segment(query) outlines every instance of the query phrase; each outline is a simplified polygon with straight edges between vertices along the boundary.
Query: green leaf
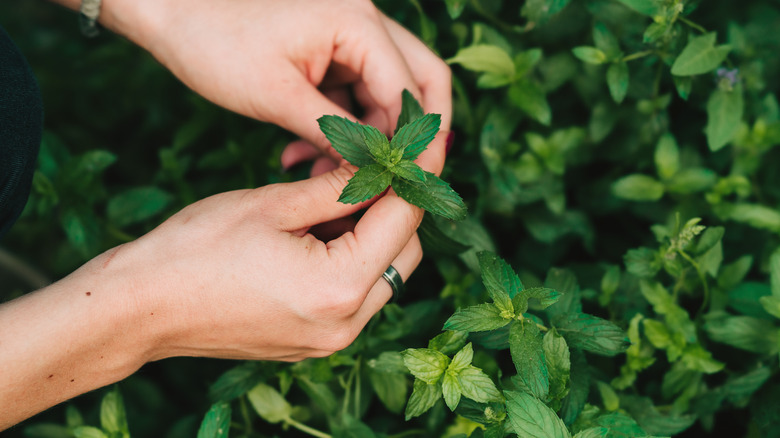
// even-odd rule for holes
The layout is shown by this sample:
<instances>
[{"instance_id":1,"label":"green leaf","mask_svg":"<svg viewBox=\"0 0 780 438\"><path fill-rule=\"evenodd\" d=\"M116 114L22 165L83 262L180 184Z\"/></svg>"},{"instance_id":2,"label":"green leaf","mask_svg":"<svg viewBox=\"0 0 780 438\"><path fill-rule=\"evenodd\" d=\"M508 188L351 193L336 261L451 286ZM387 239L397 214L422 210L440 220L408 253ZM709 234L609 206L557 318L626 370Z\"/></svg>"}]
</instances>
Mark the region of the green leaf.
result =
<instances>
[{"instance_id":1,"label":"green leaf","mask_svg":"<svg viewBox=\"0 0 780 438\"><path fill-rule=\"evenodd\" d=\"M778 344L777 331L771 321L748 316L728 316L710 320L705 323L704 328L712 340L723 343L739 349L761 354L773 354L777 352Z\"/></svg>"},{"instance_id":2,"label":"green leaf","mask_svg":"<svg viewBox=\"0 0 780 438\"><path fill-rule=\"evenodd\" d=\"M572 53L579 59L587 63L594 64L602 64L606 62L608 58L606 54L602 51L597 48L589 46L579 46L572 49Z\"/></svg>"},{"instance_id":3,"label":"green leaf","mask_svg":"<svg viewBox=\"0 0 780 438\"><path fill-rule=\"evenodd\" d=\"M613 356L626 350L630 344L629 340L624 331L610 321L599 318L595 316L583 313L568 314L569 315L558 322L557 327L571 348L579 348L600 355Z\"/></svg>"},{"instance_id":4,"label":"green leaf","mask_svg":"<svg viewBox=\"0 0 780 438\"><path fill-rule=\"evenodd\" d=\"M474 355L472 344L468 343L453 357L446 371L452 372L454 374L470 366Z\"/></svg>"},{"instance_id":5,"label":"green leaf","mask_svg":"<svg viewBox=\"0 0 780 438\"><path fill-rule=\"evenodd\" d=\"M383 372L371 369L369 377L372 386L378 397L389 411L397 414L401 413L406 402L407 394L407 385L406 378L403 374L390 372Z\"/></svg>"},{"instance_id":6,"label":"green leaf","mask_svg":"<svg viewBox=\"0 0 780 438\"><path fill-rule=\"evenodd\" d=\"M412 182L419 182L424 183L426 179L425 171L421 169L418 165L411 161L407 160L402 160L395 165L388 168L392 173L399 177Z\"/></svg>"},{"instance_id":7,"label":"green leaf","mask_svg":"<svg viewBox=\"0 0 780 438\"><path fill-rule=\"evenodd\" d=\"M509 264L495 254L487 251L482 251L477 254L481 271L482 281L498 309L509 318L513 317L515 312L512 302L513 297L523 290L523 286L519 278ZM524 312L527 307L526 303L520 312Z\"/></svg>"},{"instance_id":8,"label":"green leaf","mask_svg":"<svg viewBox=\"0 0 780 438\"><path fill-rule=\"evenodd\" d=\"M765 311L776 318L780 318L780 296L773 295L771 296L766 296L760 297L760 303Z\"/></svg>"},{"instance_id":9,"label":"green leaf","mask_svg":"<svg viewBox=\"0 0 780 438\"><path fill-rule=\"evenodd\" d=\"M660 2L657 0L618 0L619 2L632 9L640 13L651 17L659 14L661 10Z\"/></svg>"},{"instance_id":10,"label":"green leaf","mask_svg":"<svg viewBox=\"0 0 780 438\"><path fill-rule=\"evenodd\" d=\"M270 423L278 423L291 417L292 411L292 407L276 389L264 383L259 383L247 393L247 397L257 414L266 421Z\"/></svg>"},{"instance_id":11,"label":"green leaf","mask_svg":"<svg viewBox=\"0 0 780 438\"><path fill-rule=\"evenodd\" d=\"M364 141L370 153L377 162L385 166L390 166L400 161L402 153L402 148L393 148L385 135L375 127L367 125L360 125L363 131L363 135Z\"/></svg>"},{"instance_id":12,"label":"green leaf","mask_svg":"<svg viewBox=\"0 0 780 438\"><path fill-rule=\"evenodd\" d=\"M462 395L460 386L456 377L452 373L446 372L443 376L441 383L443 396L445 403L451 411L454 411L457 407L460 401L461 395Z\"/></svg>"},{"instance_id":13,"label":"green leaf","mask_svg":"<svg viewBox=\"0 0 780 438\"><path fill-rule=\"evenodd\" d=\"M430 384L418 379L414 381L413 391L406 406L405 417L407 421L413 418L421 415L433 407L442 396L442 385L438 383L436 384Z\"/></svg>"},{"instance_id":14,"label":"green leaf","mask_svg":"<svg viewBox=\"0 0 780 438\"><path fill-rule=\"evenodd\" d=\"M409 123L423 116L424 115L424 111L420 104L414 97L408 89L404 89L402 93L402 105L401 112L399 115L394 133L397 133L400 128Z\"/></svg>"},{"instance_id":15,"label":"green leaf","mask_svg":"<svg viewBox=\"0 0 780 438\"><path fill-rule=\"evenodd\" d=\"M741 257L732 263L724 266L720 271L717 278L718 284L719 287L725 290L731 289L739 284L745 277L751 268L753 261L753 256L748 254Z\"/></svg>"},{"instance_id":16,"label":"green leaf","mask_svg":"<svg viewBox=\"0 0 780 438\"><path fill-rule=\"evenodd\" d=\"M601 381L596 381L597 388L601 396L603 403L605 409L609 411L616 411L620 406L620 400L618 396L610 385L606 383Z\"/></svg>"},{"instance_id":17,"label":"green leaf","mask_svg":"<svg viewBox=\"0 0 780 438\"><path fill-rule=\"evenodd\" d=\"M442 255L453 256L467 251L470 247L450 237L442 230L443 225L440 225L431 213L424 214L422 222L417 232L419 236L425 253L432 255Z\"/></svg>"},{"instance_id":18,"label":"green leaf","mask_svg":"<svg viewBox=\"0 0 780 438\"><path fill-rule=\"evenodd\" d=\"M618 62L613 64L607 69L606 78L610 94L615 102L619 104L623 101L628 90L629 82L629 71L627 63L623 62Z\"/></svg>"},{"instance_id":19,"label":"green leaf","mask_svg":"<svg viewBox=\"0 0 780 438\"><path fill-rule=\"evenodd\" d=\"M691 370L698 371L709 374L713 374L719 372L724 368L724 364L712 358L712 354L700 345L688 345L683 352L680 361L685 367Z\"/></svg>"},{"instance_id":20,"label":"green leaf","mask_svg":"<svg viewBox=\"0 0 780 438\"><path fill-rule=\"evenodd\" d=\"M466 6L468 2L467 0L445 0L446 7L451 19L455 20L461 15Z\"/></svg>"},{"instance_id":21,"label":"green leaf","mask_svg":"<svg viewBox=\"0 0 780 438\"><path fill-rule=\"evenodd\" d=\"M153 186L135 187L119 194L111 198L107 206L107 214L110 221L119 227L123 227L149 219L161 213L174 199L173 195L163 190Z\"/></svg>"},{"instance_id":22,"label":"green leaf","mask_svg":"<svg viewBox=\"0 0 780 438\"><path fill-rule=\"evenodd\" d=\"M399 149L403 150L403 159L408 160L414 160L426 149L428 145L434 138L440 127L441 121L441 115L437 114L426 114L401 127L393 137L390 143L392 149Z\"/></svg>"},{"instance_id":23,"label":"green leaf","mask_svg":"<svg viewBox=\"0 0 780 438\"><path fill-rule=\"evenodd\" d=\"M538 122L544 125L548 125L551 123L552 113L543 89L539 85L532 81L527 79L522 79L517 81L509 88L508 93L509 100L523 112Z\"/></svg>"},{"instance_id":24,"label":"green leaf","mask_svg":"<svg viewBox=\"0 0 780 438\"><path fill-rule=\"evenodd\" d=\"M577 350L570 350L571 359L570 378L570 387L569 392L563 400L561 404L560 415L565 424L570 425L577 419L584 408L589 395L590 386L590 374L584 352Z\"/></svg>"},{"instance_id":25,"label":"green leaf","mask_svg":"<svg viewBox=\"0 0 780 438\"><path fill-rule=\"evenodd\" d=\"M99 173L103 171L111 165L117 160L117 156L109 151L101 150L94 150L84 153L79 159L78 166L79 170L91 173Z\"/></svg>"},{"instance_id":26,"label":"green leaf","mask_svg":"<svg viewBox=\"0 0 780 438\"><path fill-rule=\"evenodd\" d=\"M226 438L229 436L231 415L231 407L229 403L224 402L220 402L212 405L206 414L201 424L197 434L197 438Z\"/></svg>"},{"instance_id":27,"label":"green leaf","mask_svg":"<svg viewBox=\"0 0 780 438\"><path fill-rule=\"evenodd\" d=\"M740 125L744 109L744 105L741 85L737 85L733 90L725 90L719 89L715 90L708 100L706 109L708 118L707 124L705 128L705 132L710 150L715 151L719 150L729 143L735 136Z\"/></svg>"},{"instance_id":28,"label":"green leaf","mask_svg":"<svg viewBox=\"0 0 780 438\"><path fill-rule=\"evenodd\" d=\"M773 296L780 297L780 247L774 251L770 257L769 264L771 290Z\"/></svg>"},{"instance_id":29,"label":"green leaf","mask_svg":"<svg viewBox=\"0 0 780 438\"><path fill-rule=\"evenodd\" d=\"M715 46L717 35L713 32L700 36L695 36L691 37L687 45L676 59L671 68L671 74L678 76L691 76L706 73L716 69L724 60L728 54L731 48L727 45Z\"/></svg>"},{"instance_id":30,"label":"green leaf","mask_svg":"<svg viewBox=\"0 0 780 438\"><path fill-rule=\"evenodd\" d=\"M604 427L592 427L587 429L582 430L574 435L574 438L608 438L610 430Z\"/></svg>"},{"instance_id":31,"label":"green leaf","mask_svg":"<svg viewBox=\"0 0 780 438\"><path fill-rule=\"evenodd\" d=\"M24 436L30 438L73 438L72 428L79 427L77 426L73 426L69 427L57 424L45 423L37 423L24 428Z\"/></svg>"},{"instance_id":32,"label":"green leaf","mask_svg":"<svg viewBox=\"0 0 780 438\"><path fill-rule=\"evenodd\" d=\"M755 228L764 229L775 232L780 232L780 213L775 209L759 204L740 203L724 206L722 211L724 218L730 219L738 222L745 223Z\"/></svg>"},{"instance_id":33,"label":"green leaf","mask_svg":"<svg viewBox=\"0 0 780 438\"><path fill-rule=\"evenodd\" d=\"M633 174L621 178L613 183L611 187L612 193L619 198L635 201L657 201L664 195L664 185L653 178L649 176L641 174Z\"/></svg>"},{"instance_id":34,"label":"green leaf","mask_svg":"<svg viewBox=\"0 0 780 438\"><path fill-rule=\"evenodd\" d=\"M571 436L563 422L555 413L555 412L535 397L526 393L513 391L505 391L504 394L506 398L507 414L510 423L515 432L518 436L540 438L568 438Z\"/></svg>"},{"instance_id":35,"label":"green leaf","mask_svg":"<svg viewBox=\"0 0 780 438\"><path fill-rule=\"evenodd\" d=\"M532 287L523 290L521 294L529 299L532 298L538 300L538 308L544 309L556 303L560 299L561 295L559 292L553 289L545 287Z\"/></svg>"},{"instance_id":36,"label":"green leaf","mask_svg":"<svg viewBox=\"0 0 780 438\"><path fill-rule=\"evenodd\" d=\"M321 130L330 142L334 149L338 152L350 163L356 166L361 167L374 163L374 160L369 151L368 147L365 143L363 125L351 121L345 118L333 115L326 115L321 117L317 120Z\"/></svg>"},{"instance_id":37,"label":"green leaf","mask_svg":"<svg viewBox=\"0 0 780 438\"><path fill-rule=\"evenodd\" d=\"M353 177L349 180L347 185L343 190L338 201L347 204L356 204L372 198L382 193L392 182L394 174L385 167L377 162L358 169Z\"/></svg>"},{"instance_id":38,"label":"green leaf","mask_svg":"<svg viewBox=\"0 0 780 438\"><path fill-rule=\"evenodd\" d=\"M509 54L501 48L497 46L485 44L479 44L460 49L454 57L446 60L450 64L459 64L466 69L477 72L486 72L513 78L515 74L515 66Z\"/></svg>"},{"instance_id":39,"label":"green leaf","mask_svg":"<svg viewBox=\"0 0 780 438\"><path fill-rule=\"evenodd\" d=\"M652 278L661 268L661 262L657 251L644 247L632 249L627 252L624 257L624 261L627 271L641 278Z\"/></svg>"},{"instance_id":40,"label":"green leaf","mask_svg":"<svg viewBox=\"0 0 780 438\"><path fill-rule=\"evenodd\" d=\"M565 339L553 329L544 334L542 345L549 375L549 397L552 399L562 399L569 392L569 384L571 364L570 351L566 343Z\"/></svg>"},{"instance_id":41,"label":"green leaf","mask_svg":"<svg viewBox=\"0 0 780 438\"><path fill-rule=\"evenodd\" d=\"M541 59L543 54L542 50L538 48L534 48L520 52L515 56L514 61L516 69L516 73L517 77L522 77L531 71L538 63Z\"/></svg>"},{"instance_id":42,"label":"green leaf","mask_svg":"<svg viewBox=\"0 0 780 438\"><path fill-rule=\"evenodd\" d=\"M717 182L717 175L714 171L707 169L694 167L681 170L667 181L666 188L668 192L682 194L691 194L704 191L709 189Z\"/></svg>"},{"instance_id":43,"label":"green leaf","mask_svg":"<svg viewBox=\"0 0 780 438\"><path fill-rule=\"evenodd\" d=\"M443 354L448 355L460 350L464 347L468 338L468 332L462 331L447 330L433 338L428 343L428 348L437 350L442 352Z\"/></svg>"},{"instance_id":44,"label":"green leaf","mask_svg":"<svg viewBox=\"0 0 780 438\"><path fill-rule=\"evenodd\" d=\"M676 174L680 167L680 157L678 145L674 137L671 133L665 133L659 140L655 150L654 159L658 175L661 180L667 180Z\"/></svg>"},{"instance_id":45,"label":"green leaf","mask_svg":"<svg viewBox=\"0 0 780 438\"><path fill-rule=\"evenodd\" d=\"M526 0L521 9L521 15L526 18L531 22L539 24L543 24L569 4L571 0Z\"/></svg>"},{"instance_id":46,"label":"green leaf","mask_svg":"<svg viewBox=\"0 0 780 438\"><path fill-rule=\"evenodd\" d=\"M437 350L427 349L408 349L402 352L404 364L411 373L417 378L429 384L434 384L438 382L450 363L450 358Z\"/></svg>"},{"instance_id":47,"label":"green leaf","mask_svg":"<svg viewBox=\"0 0 780 438\"><path fill-rule=\"evenodd\" d=\"M110 438L102 430L95 427L89 426L79 426L74 428L72 432L75 438Z\"/></svg>"},{"instance_id":48,"label":"green leaf","mask_svg":"<svg viewBox=\"0 0 780 438\"><path fill-rule=\"evenodd\" d=\"M609 437L622 438L644 437L648 435L631 417L621 412L615 412L604 415L602 415L593 421L594 425L608 428L610 431Z\"/></svg>"},{"instance_id":49,"label":"green leaf","mask_svg":"<svg viewBox=\"0 0 780 438\"><path fill-rule=\"evenodd\" d=\"M220 376L209 388L209 396L212 401L230 401L244 394L262 380L263 376L263 368L258 361L249 361L241 364L229 370Z\"/></svg>"},{"instance_id":50,"label":"green leaf","mask_svg":"<svg viewBox=\"0 0 780 438\"><path fill-rule=\"evenodd\" d=\"M100 415L101 428L108 433L112 435L117 434L124 437L129 437L129 430L123 400L118 388L116 386L104 396L101 402Z\"/></svg>"},{"instance_id":51,"label":"green leaf","mask_svg":"<svg viewBox=\"0 0 780 438\"><path fill-rule=\"evenodd\" d=\"M549 374L543 346L543 338L536 324L529 320L525 320L511 325L509 337L510 353L518 374L512 379L536 398L545 398L549 391Z\"/></svg>"},{"instance_id":52,"label":"green leaf","mask_svg":"<svg viewBox=\"0 0 780 438\"><path fill-rule=\"evenodd\" d=\"M420 183L412 182L397 178L392 181L392 187L399 196L408 202L424 209L430 212L452 220L461 220L465 218L467 210L460 196L444 181L430 172L426 172L426 179L425 183Z\"/></svg>"},{"instance_id":53,"label":"green leaf","mask_svg":"<svg viewBox=\"0 0 780 438\"><path fill-rule=\"evenodd\" d=\"M502 314L501 310L495 305L491 303L486 303L459 309L445 322L443 329L447 330L454 330L470 332L476 332L494 330L502 327L508 324L512 318L505 318Z\"/></svg>"},{"instance_id":54,"label":"green leaf","mask_svg":"<svg viewBox=\"0 0 780 438\"><path fill-rule=\"evenodd\" d=\"M462 395L468 398L481 403L496 402L501 402L503 398L492 379L480 369L473 366L469 366L458 373L457 378L461 389Z\"/></svg>"}]
</instances>

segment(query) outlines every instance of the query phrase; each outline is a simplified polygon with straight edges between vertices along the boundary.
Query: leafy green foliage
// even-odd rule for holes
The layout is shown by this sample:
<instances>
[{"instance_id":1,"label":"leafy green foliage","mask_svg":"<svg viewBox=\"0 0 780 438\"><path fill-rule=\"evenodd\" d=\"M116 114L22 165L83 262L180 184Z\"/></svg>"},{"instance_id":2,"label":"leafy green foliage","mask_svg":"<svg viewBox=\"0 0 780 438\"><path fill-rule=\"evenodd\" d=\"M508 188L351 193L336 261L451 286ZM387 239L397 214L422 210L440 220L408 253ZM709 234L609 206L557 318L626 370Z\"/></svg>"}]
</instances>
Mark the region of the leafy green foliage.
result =
<instances>
[{"instance_id":1,"label":"leafy green foliage","mask_svg":"<svg viewBox=\"0 0 780 438\"><path fill-rule=\"evenodd\" d=\"M457 223L426 213L420 233L426 257L409 281L407 297L377 314L352 346L329 357L294 364L214 361L190 358L159 361L120 385L132 436L190 437L217 430L229 416L229 436L287 436L298 432L316 436L556 436L595 437L662 436L779 436L778 341L780 330L780 186L774 164L779 159L780 123L777 9L775 1L713 2L686 0L379 1L376 6L420 36L453 69L454 141L443 174L469 206L469 217ZM292 137L279 129L232 115L193 95L147 54L106 32L97 40L81 40L69 11L14 0L0 3L0 21L27 55L44 93L48 121L28 208L3 242L3 249L36 266L49 280L61 277L104 250L136 238L185 205L216 192L307 178L306 166L281 172L277 156ZM322 130L360 171L378 165L352 199L369 199L390 185L416 202L434 190L442 197L425 208L449 212L460 203L449 196L449 184L431 178L413 163L437 124L410 95L401 100L399 120L391 140L377 130L334 117ZM112 388L86 395L2 433L9 436L112 436L101 424L101 399ZM33 289L12 269L0 264L3 300ZM434 360L415 364L417 354Z\"/></svg>"},{"instance_id":2,"label":"leafy green foliage","mask_svg":"<svg viewBox=\"0 0 780 438\"><path fill-rule=\"evenodd\" d=\"M422 108L407 89L402 94L402 111L399 116L395 134L391 140L374 127L359 124L337 116L323 116L318 121L320 128L335 149L350 163L359 167L344 189L338 201L349 204L356 204L377 196L390 186L401 198L430 212L456 221L465 218L466 207L461 198L447 183L432 173L423 170L413 162L427 147L439 130L441 116L437 114L422 114Z\"/></svg>"}]
</instances>

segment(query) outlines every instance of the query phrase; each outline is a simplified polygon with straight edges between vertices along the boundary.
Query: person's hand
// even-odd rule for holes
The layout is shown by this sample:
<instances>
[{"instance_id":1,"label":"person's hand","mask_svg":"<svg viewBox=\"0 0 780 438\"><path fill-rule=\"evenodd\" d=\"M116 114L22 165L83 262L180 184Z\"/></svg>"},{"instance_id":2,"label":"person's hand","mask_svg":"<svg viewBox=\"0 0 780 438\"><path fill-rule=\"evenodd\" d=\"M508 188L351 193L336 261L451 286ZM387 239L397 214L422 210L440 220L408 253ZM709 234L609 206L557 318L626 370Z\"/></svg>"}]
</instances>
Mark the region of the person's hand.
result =
<instances>
[{"instance_id":1,"label":"person's hand","mask_svg":"<svg viewBox=\"0 0 780 438\"><path fill-rule=\"evenodd\" d=\"M423 212L391 193L376 200L353 227L349 222L337 222L364 206L336 202L353 169L342 167L303 181L218 194L188 206L145 236L101 254L58 283L0 306L0 370L0 405L10 408L0 412L0 430L66 399L127 377L146 362L173 356L195 356L292 361L328 355L349 345L372 316L388 301L393 291L381 275L391 263L406 280L423 255L415 233ZM312 227L328 222L337 237L320 239ZM441 168L436 155L428 155L425 165ZM445 140L440 136L434 142L441 144Z\"/></svg>"},{"instance_id":2,"label":"person's hand","mask_svg":"<svg viewBox=\"0 0 780 438\"><path fill-rule=\"evenodd\" d=\"M375 126L387 134L391 134L401 107L401 91L408 88L420 101L425 111L442 114L442 131L449 130L451 119L451 78L448 66L411 33L383 14L368 0L235 0L224 2L205 0L166 0L149 3L135 0L131 3L145 15L134 20L122 19L129 0L105 0L101 21L147 49L188 86L211 101L241 114L279 125L338 159L318 127L316 120L322 115L331 114L357 119L342 105L349 87L364 112L361 121ZM301 148L285 155L285 165L299 161L301 154L312 156L311 151ZM441 169L425 169L437 173Z\"/></svg>"}]
</instances>

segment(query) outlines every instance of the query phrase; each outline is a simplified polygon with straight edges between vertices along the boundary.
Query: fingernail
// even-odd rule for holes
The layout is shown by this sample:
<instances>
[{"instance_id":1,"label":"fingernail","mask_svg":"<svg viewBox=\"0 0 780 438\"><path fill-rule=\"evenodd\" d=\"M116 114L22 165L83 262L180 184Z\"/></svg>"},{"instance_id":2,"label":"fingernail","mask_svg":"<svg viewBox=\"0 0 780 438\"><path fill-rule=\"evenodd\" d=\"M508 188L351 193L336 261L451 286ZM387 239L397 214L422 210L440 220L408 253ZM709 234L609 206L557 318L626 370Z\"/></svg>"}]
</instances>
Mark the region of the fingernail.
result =
<instances>
[{"instance_id":1,"label":"fingernail","mask_svg":"<svg viewBox=\"0 0 780 438\"><path fill-rule=\"evenodd\" d=\"M447 136L445 146L445 154L449 154L453 144L455 135L453 131L450 131L448 135Z\"/></svg>"}]
</instances>

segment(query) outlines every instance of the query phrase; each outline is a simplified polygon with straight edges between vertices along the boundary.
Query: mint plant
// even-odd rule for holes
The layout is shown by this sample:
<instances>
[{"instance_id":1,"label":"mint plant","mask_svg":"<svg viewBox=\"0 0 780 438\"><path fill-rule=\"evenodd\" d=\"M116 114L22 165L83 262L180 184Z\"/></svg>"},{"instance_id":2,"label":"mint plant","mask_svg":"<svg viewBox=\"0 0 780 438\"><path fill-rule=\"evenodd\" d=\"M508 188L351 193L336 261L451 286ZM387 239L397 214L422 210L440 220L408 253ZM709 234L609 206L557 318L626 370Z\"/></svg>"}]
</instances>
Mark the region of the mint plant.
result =
<instances>
[{"instance_id":1,"label":"mint plant","mask_svg":"<svg viewBox=\"0 0 780 438\"><path fill-rule=\"evenodd\" d=\"M360 124L338 116L327 115L318 119L320 128L335 149L350 163L360 168L350 180L337 201L349 204L359 203L378 195L390 187L403 199L432 213L454 220L460 220L466 217L466 207L461 198L445 181L435 175L420 168L414 161L427 147L439 130L441 119L440 114L424 114L421 107L407 89L402 94L402 110L399 116L395 132L391 140L374 127Z\"/></svg>"}]
</instances>

